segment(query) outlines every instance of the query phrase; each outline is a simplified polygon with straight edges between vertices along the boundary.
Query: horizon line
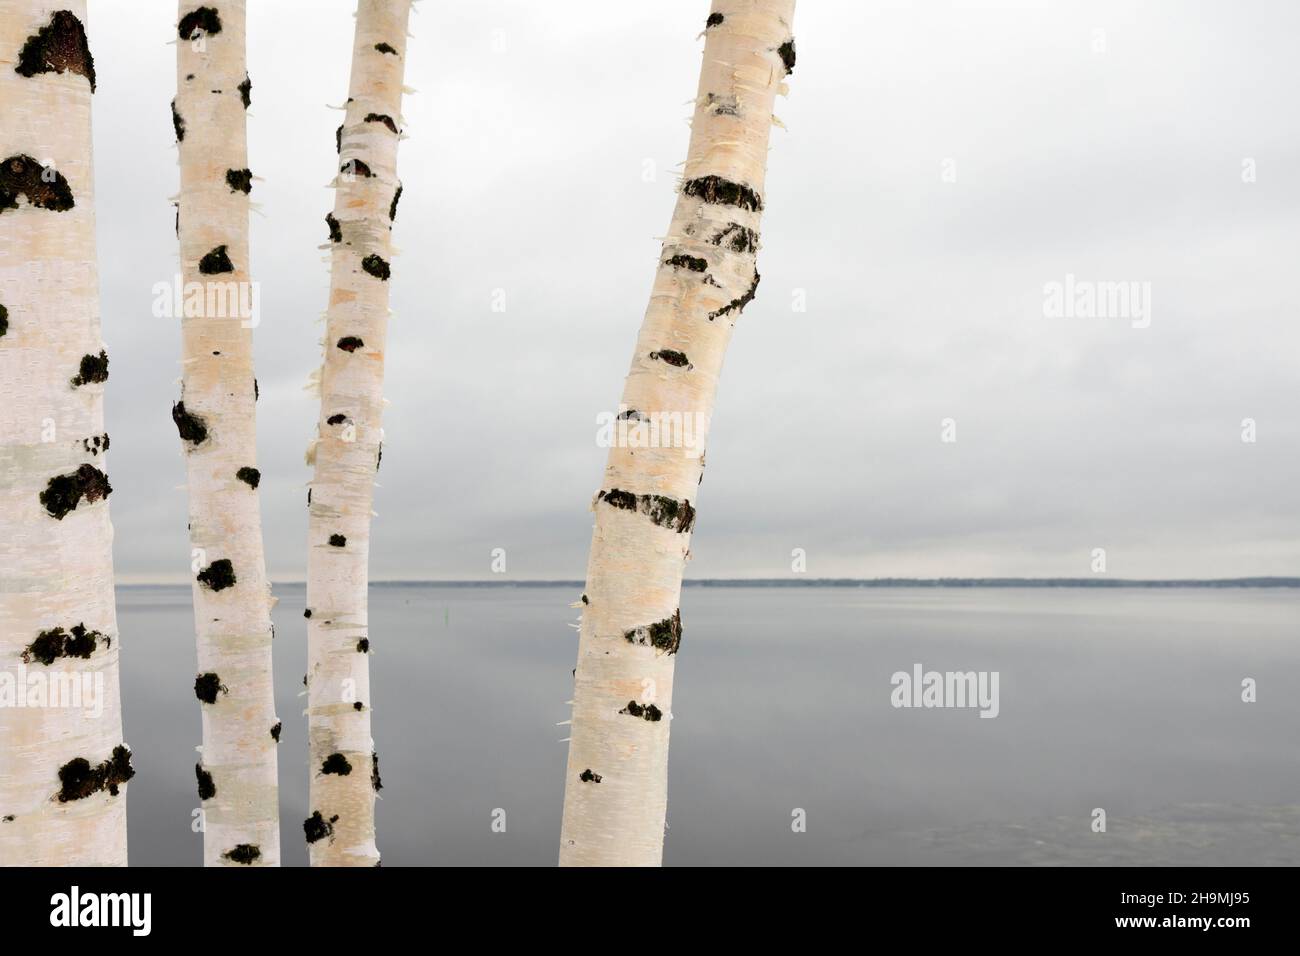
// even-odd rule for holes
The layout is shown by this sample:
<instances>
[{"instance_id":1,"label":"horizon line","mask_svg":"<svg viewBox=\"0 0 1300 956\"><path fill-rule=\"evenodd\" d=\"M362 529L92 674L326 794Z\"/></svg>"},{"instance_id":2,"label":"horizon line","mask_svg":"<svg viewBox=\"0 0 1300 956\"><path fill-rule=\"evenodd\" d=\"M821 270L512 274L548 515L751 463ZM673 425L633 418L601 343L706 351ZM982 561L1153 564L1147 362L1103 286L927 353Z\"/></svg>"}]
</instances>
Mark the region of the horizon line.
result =
<instances>
[{"instance_id":1,"label":"horizon line","mask_svg":"<svg viewBox=\"0 0 1300 956\"><path fill-rule=\"evenodd\" d=\"M866 578L839 577L733 578L687 578L682 581L683 587L927 587L1004 588L1008 587L1139 588L1190 588L1235 587L1300 588L1300 576L1254 576L1211 578L1175 578L1041 577L990 576L986 577L888 577ZM370 586L507 587L585 587L585 582L577 579L506 578L496 577L476 579L384 578L370 581ZM191 585L188 578L175 577L166 579L119 580L117 587L179 587ZM271 585L305 585L305 577L271 578Z\"/></svg>"}]
</instances>

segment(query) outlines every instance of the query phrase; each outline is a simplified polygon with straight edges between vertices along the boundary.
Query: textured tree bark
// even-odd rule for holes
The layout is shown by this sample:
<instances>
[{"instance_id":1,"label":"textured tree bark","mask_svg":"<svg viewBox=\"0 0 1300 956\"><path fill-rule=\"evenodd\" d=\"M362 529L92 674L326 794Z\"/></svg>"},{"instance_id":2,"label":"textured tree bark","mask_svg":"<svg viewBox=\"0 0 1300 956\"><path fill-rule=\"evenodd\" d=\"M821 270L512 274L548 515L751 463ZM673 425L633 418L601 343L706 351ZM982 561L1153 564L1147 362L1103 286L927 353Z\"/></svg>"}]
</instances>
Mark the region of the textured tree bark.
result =
<instances>
[{"instance_id":1,"label":"textured tree bark","mask_svg":"<svg viewBox=\"0 0 1300 956\"><path fill-rule=\"evenodd\" d=\"M679 597L704 461L686 447L619 447L610 449L603 484L593 501L595 524L582 609L560 853L560 865L660 865L666 817L667 761L675 655L681 640ZM703 63L683 181L623 394L621 417L652 424L678 414L706 432L724 354L736 320L754 294L759 279L755 263L774 99L794 65L793 0L714 0L705 28Z\"/></svg>"},{"instance_id":2,"label":"textured tree bark","mask_svg":"<svg viewBox=\"0 0 1300 956\"><path fill-rule=\"evenodd\" d=\"M0 5L0 865L127 865L125 781L131 777L130 754L122 739L112 559L102 384L107 377L107 357L101 337L96 259L91 124L94 69L85 35L85 0L8 0ZM78 702L63 695L74 685L85 694Z\"/></svg>"},{"instance_id":3,"label":"textured tree bark","mask_svg":"<svg viewBox=\"0 0 1300 956\"><path fill-rule=\"evenodd\" d=\"M327 216L331 254L331 285L320 383L321 407L317 434L307 458L316 467L309 495L308 581L307 585L310 782L310 816L304 823L312 866L372 866L380 861L375 842L374 803L381 782L372 738L367 591L369 540L374 478L381 458L384 353L388 323L391 232L401 188L396 172L410 0L358 0L349 98L338 136L339 165L333 213Z\"/></svg>"},{"instance_id":4,"label":"textured tree bark","mask_svg":"<svg viewBox=\"0 0 1300 956\"><path fill-rule=\"evenodd\" d=\"M202 290L202 307L188 308L182 322L182 391L173 413L186 459L198 667L195 689L202 712L203 740L196 772L204 816L204 863L209 866L276 866L280 861L277 780L278 722L273 694L271 596L265 568L257 489L255 403L252 327L248 229L250 174L247 168L246 111L251 95L246 69L244 0L221 0L201 6L181 0L177 33L177 95L172 107L180 157L179 233L182 276L187 290Z\"/></svg>"}]
</instances>

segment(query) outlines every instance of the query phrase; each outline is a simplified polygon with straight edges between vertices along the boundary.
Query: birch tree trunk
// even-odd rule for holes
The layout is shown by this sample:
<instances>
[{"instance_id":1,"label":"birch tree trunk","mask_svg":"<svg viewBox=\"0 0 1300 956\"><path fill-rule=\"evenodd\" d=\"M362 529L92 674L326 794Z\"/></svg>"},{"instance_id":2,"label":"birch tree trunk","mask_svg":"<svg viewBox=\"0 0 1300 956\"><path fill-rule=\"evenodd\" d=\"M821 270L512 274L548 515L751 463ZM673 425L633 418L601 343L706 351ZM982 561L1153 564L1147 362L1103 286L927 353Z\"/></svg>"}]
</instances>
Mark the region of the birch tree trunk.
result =
<instances>
[{"instance_id":1,"label":"birch tree trunk","mask_svg":"<svg viewBox=\"0 0 1300 956\"><path fill-rule=\"evenodd\" d=\"M252 327L257 323L249 271L248 221L251 183L246 146L246 116L251 87L246 70L244 0L223 0L202 6L181 0L177 33L177 95L172 107L180 158L178 229L187 310L182 322L182 398L172 409L186 458L198 668L194 691L201 704L203 742L196 771L204 819L204 863L209 866L275 866L280 864L276 752L280 727L273 698L271 598L262 545L258 496Z\"/></svg>"},{"instance_id":2,"label":"birch tree trunk","mask_svg":"<svg viewBox=\"0 0 1300 956\"><path fill-rule=\"evenodd\" d=\"M391 233L401 189L396 173L397 149L402 130L401 105L410 0L358 0L349 98L337 140L340 170L335 180L335 209L326 218L331 242L331 285L320 383L321 407L317 434L307 458L315 467L309 498L308 579L307 583L310 809L304 828L312 866L371 866L380 863L375 841L374 802L381 783L371 732L368 613L368 554L374 478L381 457L384 354L388 324Z\"/></svg>"},{"instance_id":3,"label":"birch tree trunk","mask_svg":"<svg viewBox=\"0 0 1300 956\"><path fill-rule=\"evenodd\" d=\"M582 609L560 853L560 865L660 865L666 817L667 761L675 655L681 642L680 592L704 462L701 453L725 350L737 318L757 288L756 256L773 101L794 65L793 0L715 0L705 24L705 48L684 177L623 393L619 419L660 430L660 447L611 446L602 487L593 500L595 523ZM695 430L693 447L663 447L675 414Z\"/></svg>"},{"instance_id":4,"label":"birch tree trunk","mask_svg":"<svg viewBox=\"0 0 1300 956\"><path fill-rule=\"evenodd\" d=\"M91 120L94 66L85 38L85 0L8 0L0 5L0 865L127 865L125 782L134 774L122 735L109 508L102 384L107 377L107 355L101 338L95 239ZM64 695L75 687L79 700Z\"/></svg>"}]
</instances>

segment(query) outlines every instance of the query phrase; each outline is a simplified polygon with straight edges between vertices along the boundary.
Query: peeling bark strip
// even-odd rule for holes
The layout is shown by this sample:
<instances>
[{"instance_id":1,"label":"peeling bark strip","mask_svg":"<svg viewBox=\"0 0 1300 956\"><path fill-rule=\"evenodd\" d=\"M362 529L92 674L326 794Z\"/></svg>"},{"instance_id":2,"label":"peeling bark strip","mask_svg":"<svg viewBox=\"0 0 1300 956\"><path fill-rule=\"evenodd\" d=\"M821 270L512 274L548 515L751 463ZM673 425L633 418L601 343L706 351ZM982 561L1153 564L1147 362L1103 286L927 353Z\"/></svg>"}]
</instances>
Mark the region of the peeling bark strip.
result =
<instances>
[{"instance_id":1,"label":"peeling bark strip","mask_svg":"<svg viewBox=\"0 0 1300 956\"><path fill-rule=\"evenodd\" d=\"M247 844L239 844L230 850L223 853L222 857L238 864L245 865L250 865L262 857L261 850L257 845Z\"/></svg>"},{"instance_id":2,"label":"peeling bark strip","mask_svg":"<svg viewBox=\"0 0 1300 956\"><path fill-rule=\"evenodd\" d=\"M707 314L710 321L733 312L739 315L745 306L754 299L760 279L759 273L755 270L753 279L749 288L744 294L716 310Z\"/></svg>"},{"instance_id":3,"label":"peeling bark strip","mask_svg":"<svg viewBox=\"0 0 1300 956\"><path fill-rule=\"evenodd\" d=\"M220 591L235 585L236 581L232 561L228 559L218 559L197 574L197 580L212 591Z\"/></svg>"},{"instance_id":4,"label":"peeling bark strip","mask_svg":"<svg viewBox=\"0 0 1300 956\"><path fill-rule=\"evenodd\" d=\"M222 30L221 20L216 9L206 6L200 6L180 19L178 26L178 37L183 40L192 40L204 34L211 35L219 34Z\"/></svg>"},{"instance_id":5,"label":"peeling bark strip","mask_svg":"<svg viewBox=\"0 0 1300 956\"><path fill-rule=\"evenodd\" d=\"M105 790L112 796L119 795L119 787L134 777L135 772L131 765L131 752L124 744L114 747L110 758L93 767L86 758L76 757L60 768L58 772L61 787L57 796L58 802L63 803L84 799Z\"/></svg>"},{"instance_id":6,"label":"peeling bark strip","mask_svg":"<svg viewBox=\"0 0 1300 956\"><path fill-rule=\"evenodd\" d=\"M685 181L682 190L684 195L701 199L704 203L730 205L753 211L761 211L763 207L762 199L754 189L746 185L730 181L716 175L709 175Z\"/></svg>"},{"instance_id":7,"label":"peeling bark strip","mask_svg":"<svg viewBox=\"0 0 1300 956\"><path fill-rule=\"evenodd\" d=\"M51 666L56 659L65 658L89 659L97 647L100 640L104 640L107 647L112 641L99 631L88 630L82 622L72 627L70 633L60 626L41 633L22 653L23 663L30 663L34 660L46 666Z\"/></svg>"},{"instance_id":8,"label":"peeling bark strip","mask_svg":"<svg viewBox=\"0 0 1300 956\"><path fill-rule=\"evenodd\" d=\"M79 374L70 380L72 387L78 387L91 383L102 383L108 379L108 357L105 350L101 350L98 356L92 355L84 355L79 364Z\"/></svg>"},{"instance_id":9,"label":"peeling bark strip","mask_svg":"<svg viewBox=\"0 0 1300 956\"><path fill-rule=\"evenodd\" d=\"M649 722L659 722L662 718L662 713L658 707L653 704L641 705L632 699L619 713L642 719Z\"/></svg>"},{"instance_id":10,"label":"peeling bark strip","mask_svg":"<svg viewBox=\"0 0 1300 956\"><path fill-rule=\"evenodd\" d=\"M196 446L204 442L208 436L206 425L202 418L187 411L182 399L172 406L172 418L178 429L179 437L184 441Z\"/></svg>"},{"instance_id":11,"label":"peeling bark strip","mask_svg":"<svg viewBox=\"0 0 1300 956\"><path fill-rule=\"evenodd\" d=\"M206 275L230 273L234 271L234 266L228 254L228 247L224 244L216 247L202 257L199 263L199 272Z\"/></svg>"},{"instance_id":12,"label":"peeling bark strip","mask_svg":"<svg viewBox=\"0 0 1300 956\"><path fill-rule=\"evenodd\" d=\"M56 170L47 170L39 161L25 154L17 154L9 157L0 164L0 215L7 209L18 209L18 197L24 197L32 207L62 212L72 209L75 205L74 198L66 178Z\"/></svg>"},{"instance_id":13,"label":"peeling bark strip","mask_svg":"<svg viewBox=\"0 0 1300 956\"><path fill-rule=\"evenodd\" d=\"M310 844L332 836L334 832L333 824L340 818L336 814L326 821L319 810L313 812L312 816L306 819L303 825L306 842Z\"/></svg>"},{"instance_id":14,"label":"peeling bark strip","mask_svg":"<svg viewBox=\"0 0 1300 956\"><path fill-rule=\"evenodd\" d=\"M251 193L252 183L252 174L250 169L245 168L237 170L233 169L227 170L225 176L226 182L232 192L241 192L247 195Z\"/></svg>"},{"instance_id":15,"label":"peeling bark strip","mask_svg":"<svg viewBox=\"0 0 1300 956\"><path fill-rule=\"evenodd\" d=\"M350 763L344 755L336 752L331 754L323 761L320 772L325 775L334 774L342 776L346 776L351 773L352 767Z\"/></svg>"},{"instance_id":16,"label":"peeling bark strip","mask_svg":"<svg viewBox=\"0 0 1300 956\"><path fill-rule=\"evenodd\" d=\"M83 25L80 19L67 10L59 10L52 15L50 23L28 39L20 52L16 72L25 77L30 78L42 73L54 72L61 74L67 71L87 77L92 93L96 87L94 64Z\"/></svg>"},{"instance_id":17,"label":"peeling bark strip","mask_svg":"<svg viewBox=\"0 0 1300 956\"><path fill-rule=\"evenodd\" d=\"M83 464L73 473L54 477L50 479L45 490L39 493L39 500L49 515L60 520L76 509L82 500L91 503L108 497L113 492L106 474L89 464Z\"/></svg>"},{"instance_id":18,"label":"peeling bark strip","mask_svg":"<svg viewBox=\"0 0 1300 956\"><path fill-rule=\"evenodd\" d=\"M219 692L228 693L228 689L221 683L219 676L215 673L205 673L196 677L194 687L196 696L202 703L215 704Z\"/></svg>"},{"instance_id":19,"label":"peeling bark strip","mask_svg":"<svg viewBox=\"0 0 1300 956\"><path fill-rule=\"evenodd\" d=\"M249 466L245 466L238 469L236 473L236 478L248 484L252 489L256 490L260 483L260 470Z\"/></svg>"},{"instance_id":20,"label":"peeling bark strip","mask_svg":"<svg viewBox=\"0 0 1300 956\"><path fill-rule=\"evenodd\" d=\"M682 634L680 608L672 616L652 624L625 631L623 637L630 643L640 646L649 646L667 654L675 654L680 646Z\"/></svg>"},{"instance_id":21,"label":"peeling bark strip","mask_svg":"<svg viewBox=\"0 0 1300 956\"><path fill-rule=\"evenodd\" d=\"M675 665L681 639L681 580L695 519L694 502L704 466L703 455L666 448L647 455L628 443L614 443L608 450L601 488L593 504L594 526L579 631L560 853L563 866L656 866L661 863L667 808L667 770ZM704 46L684 170L618 408L671 409L706 422L712 417L722 362L738 313L753 297L774 100L783 91L792 61L793 0L712 0L703 34ZM631 688L655 686L654 705L628 699ZM590 787L598 775L591 767L617 774L610 787ZM645 514L651 522L624 517L619 511Z\"/></svg>"},{"instance_id":22,"label":"peeling bark strip","mask_svg":"<svg viewBox=\"0 0 1300 956\"><path fill-rule=\"evenodd\" d=\"M659 526L678 533L691 532L696 513L689 500L680 501L663 496L650 494L638 495L616 489L598 492L597 499L619 509L637 512L648 516L653 523Z\"/></svg>"},{"instance_id":23,"label":"peeling bark strip","mask_svg":"<svg viewBox=\"0 0 1300 956\"><path fill-rule=\"evenodd\" d=\"M216 796L217 791L215 785L212 775L202 767L202 763L196 763L195 768L197 783L197 790L200 801L205 801Z\"/></svg>"}]
</instances>

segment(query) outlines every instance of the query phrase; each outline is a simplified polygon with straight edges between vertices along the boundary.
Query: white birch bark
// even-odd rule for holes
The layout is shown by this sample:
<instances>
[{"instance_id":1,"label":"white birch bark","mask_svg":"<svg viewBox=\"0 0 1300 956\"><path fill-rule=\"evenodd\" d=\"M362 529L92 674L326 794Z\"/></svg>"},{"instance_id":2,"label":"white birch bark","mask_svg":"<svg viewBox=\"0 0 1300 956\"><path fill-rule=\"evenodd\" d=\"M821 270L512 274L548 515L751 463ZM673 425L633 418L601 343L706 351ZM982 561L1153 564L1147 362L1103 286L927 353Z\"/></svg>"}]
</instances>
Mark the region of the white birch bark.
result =
<instances>
[{"instance_id":1,"label":"white birch bark","mask_svg":"<svg viewBox=\"0 0 1300 956\"><path fill-rule=\"evenodd\" d=\"M127 865L125 781L132 775L129 752L122 739L118 667L119 644L115 613L103 406L107 362L100 330L92 162L91 113L94 71L85 38L85 0L6 0L0 4L0 865ZM75 682L92 693L75 706L55 694ZM48 692L39 700L32 695L38 685Z\"/></svg>"},{"instance_id":2,"label":"white birch bark","mask_svg":"<svg viewBox=\"0 0 1300 956\"><path fill-rule=\"evenodd\" d=\"M560 865L660 865L666 817L668 747L675 655L681 639L679 597L703 467L703 457L682 447L626 448L615 443L609 454L602 487L593 500L595 523L582 609L560 853ZM705 28L705 49L682 187L663 247L657 274L624 389L620 413L627 419L653 423L677 413L706 432L724 355L735 322L757 287L756 254L774 99L793 67L792 0L714 0Z\"/></svg>"},{"instance_id":3,"label":"white birch bark","mask_svg":"<svg viewBox=\"0 0 1300 956\"><path fill-rule=\"evenodd\" d=\"M248 231L249 204L245 114L249 97L245 47L245 3L241 0L215 0L203 5L181 0L177 33L177 96L173 105L180 157L179 234L182 275L187 289L202 289L203 308L188 308L182 323L182 398L173 411L186 461L198 667L195 688L202 712L202 744L196 769L204 819L204 863L209 866L276 866L280 862L277 781L278 720L273 696L271 598L263 551L257 488L253 345L250 309L230 307L231 297L251 304Z\"/></svg>"},{"instance_id":4,"label":"white birch bark","mask_svg":"<svg viewBox=\"0 0 1300 956\"><path fill-rule=\"evenodd\" d=\"M348 102L338 136L340 171L334 182L336 205L327 219L331 243L331 285L320 383L321 405L317 436L308 455L315 468L310 490L307 594L310 781L310 816L304 824L312 866L372 866L380 862L375 840L374 805L380 781L372 737L367 593L369 541L374 482L381 452L382 389L389 306L388 280L392 255L391 233L400 187L396 172L410 0L358 0Z\"/></svg>"}]
</instances>

